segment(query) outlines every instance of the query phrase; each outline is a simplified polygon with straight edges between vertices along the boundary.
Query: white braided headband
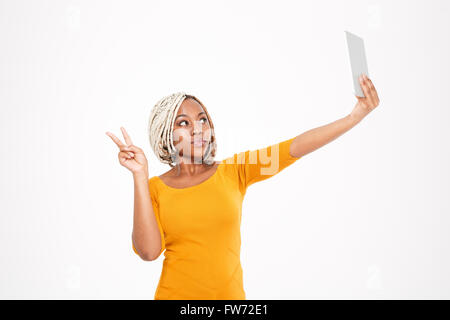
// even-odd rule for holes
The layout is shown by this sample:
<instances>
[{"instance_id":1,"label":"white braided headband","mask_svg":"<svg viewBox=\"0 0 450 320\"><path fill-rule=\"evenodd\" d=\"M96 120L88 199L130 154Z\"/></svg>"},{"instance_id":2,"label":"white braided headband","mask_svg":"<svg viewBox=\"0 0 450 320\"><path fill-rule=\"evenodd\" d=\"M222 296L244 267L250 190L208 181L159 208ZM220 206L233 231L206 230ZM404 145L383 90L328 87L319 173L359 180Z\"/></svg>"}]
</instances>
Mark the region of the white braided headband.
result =
<instances>
[{"instance_id":1,"label":"white braided headband","mask_svg":"<svg viewBox=\"0 0 450 320\"><path fill-rule=\"evenodd\" d=\"M157 158L163 163L168 163L171 167L175 166L173 159L177 152L175 147L173 144L173 130L175 117L183 101L187 98L195 99L203 108L208 118L211 129L211 141L207 148L203 161L208 164L212 164L216 153L217 145L214 131L214 127L208 112L206 108L198 98L193 95L190 95L184 92L177 92L160 99L153 108L149 117L148 132L150 144Z\"/></svg>"}]
</instances>

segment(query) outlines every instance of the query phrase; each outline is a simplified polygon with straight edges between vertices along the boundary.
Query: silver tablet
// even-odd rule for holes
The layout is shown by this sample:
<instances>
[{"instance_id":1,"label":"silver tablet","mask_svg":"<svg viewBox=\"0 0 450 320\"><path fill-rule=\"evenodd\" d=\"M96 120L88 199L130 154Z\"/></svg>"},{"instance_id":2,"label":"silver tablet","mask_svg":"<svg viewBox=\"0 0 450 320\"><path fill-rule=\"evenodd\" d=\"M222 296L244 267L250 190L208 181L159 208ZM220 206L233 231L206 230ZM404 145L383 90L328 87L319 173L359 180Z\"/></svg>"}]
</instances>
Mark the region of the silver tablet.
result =
<instances>
[{"instance_id":1,"label":"silver tablet","mask_svg":"<svg viewBox=\"0 0 450 320\"><path fill-rule=\"evenodd\" d=\"M355 94L360 97L365 97L361 88L359 80L359 75L364 74L369 77L366 57L364 43L363 39L345 30L346 35L349 55L354 86Z\"/></svg>"}]
</instances>

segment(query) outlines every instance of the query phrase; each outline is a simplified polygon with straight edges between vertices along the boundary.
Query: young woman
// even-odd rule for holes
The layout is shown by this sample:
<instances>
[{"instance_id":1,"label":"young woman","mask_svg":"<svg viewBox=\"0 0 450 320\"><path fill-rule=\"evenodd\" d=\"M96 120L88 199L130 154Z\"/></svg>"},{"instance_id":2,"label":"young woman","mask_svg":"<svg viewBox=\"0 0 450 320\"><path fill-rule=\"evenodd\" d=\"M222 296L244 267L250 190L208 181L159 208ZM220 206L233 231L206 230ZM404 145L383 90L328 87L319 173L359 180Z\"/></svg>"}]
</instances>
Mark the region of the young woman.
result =
<instances>
[{"instance_id":1,"label":"young woman","mask_svg":"<svg viewBox=\"0 0 450 320\"><path fill-rule=\"evenodd\" d=\"M125 129L121 127L125 144L110 132L105 133L119 146L118 156L120 164L132 172L134 180L134 216L132 236L132 249L145 261L156 260L165 249L162 271L154 299L218 300L246 299L243 283L243 272L240 261L240 229L242 204L247 188L254 183L273 176L305 155L332 141L356 125L380 103L375 87L365 75L359 79L366 98L357 97L358 101L350 114L334 122L305 132L297 136L265 148L237 153L221 161L214 161L217 146L213 124L205 106L194 96L181 92L163 98L153 107L149 122L149 138L151 146L159 160L170 165L171 169L162 175L149 178L147 159L141 148L134 145Z\"/></svg>"}]
</instances>

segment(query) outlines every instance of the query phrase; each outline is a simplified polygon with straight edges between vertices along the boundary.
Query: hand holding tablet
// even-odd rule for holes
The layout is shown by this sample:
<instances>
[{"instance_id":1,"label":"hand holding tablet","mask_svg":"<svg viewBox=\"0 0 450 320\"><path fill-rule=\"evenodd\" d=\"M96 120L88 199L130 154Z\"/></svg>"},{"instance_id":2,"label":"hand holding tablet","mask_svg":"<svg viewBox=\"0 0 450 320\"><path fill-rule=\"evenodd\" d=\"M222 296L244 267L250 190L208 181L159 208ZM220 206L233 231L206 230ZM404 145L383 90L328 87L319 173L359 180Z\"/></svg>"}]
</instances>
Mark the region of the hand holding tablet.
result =
<instances>
[{"instance_id":1,"label":"hand holding tablet","mask_svg":"<svg viewBox=\"0 0 450 320\"><path fill-rule=\"evenodd\" d=\"M354 119L360 120L363 118L375 108L379 105L379 100L377 92L370 78L369 77L364 45L363 39L347 31L346 32L349 55L352 72L353 82L355 91L355 95L358 101L354 109L351 114Z\"/></svg>"}]
</instances>

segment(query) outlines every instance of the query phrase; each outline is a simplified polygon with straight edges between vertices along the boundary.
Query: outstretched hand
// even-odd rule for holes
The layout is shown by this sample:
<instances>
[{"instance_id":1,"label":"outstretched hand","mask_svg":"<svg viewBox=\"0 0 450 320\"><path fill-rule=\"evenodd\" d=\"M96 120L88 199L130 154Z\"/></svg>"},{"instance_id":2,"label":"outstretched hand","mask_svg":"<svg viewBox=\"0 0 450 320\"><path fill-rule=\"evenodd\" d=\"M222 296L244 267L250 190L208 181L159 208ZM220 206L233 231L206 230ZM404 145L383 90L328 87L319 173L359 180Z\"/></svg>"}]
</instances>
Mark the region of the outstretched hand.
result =
<instances>
[{"instance_id":1,"label":"outstretched hand","mask_svg":"<svg viewBox=\"0 0 450 320\"><path fill-rule=\"evenodd\" d=\"M365 75L361 75L359 79L361 87L363 91L365 97L360 97L355 95L358 101L351 113L352 117L359 121L363 119L368 114L378 106L380 101L376 90L371 80Z\"/></svg>"},{"instance_id":2,"label":"outstretched hand","mask_svg":"<svg viewBox=\"0 0 450 320\"><path fill-rule=\"evenodd\" d=\"M119 148L118 156L120 164L130 170L134 174L146 174L148 177L148 163L144 153L142 149L132 144L131 138L130 138L125 129L121 126L121 130L125 140L126 144L122 143L120 139L110 132L105 132L116 144Z\"/></svg>"}]
</instances>

